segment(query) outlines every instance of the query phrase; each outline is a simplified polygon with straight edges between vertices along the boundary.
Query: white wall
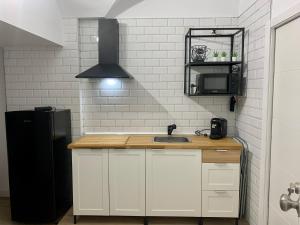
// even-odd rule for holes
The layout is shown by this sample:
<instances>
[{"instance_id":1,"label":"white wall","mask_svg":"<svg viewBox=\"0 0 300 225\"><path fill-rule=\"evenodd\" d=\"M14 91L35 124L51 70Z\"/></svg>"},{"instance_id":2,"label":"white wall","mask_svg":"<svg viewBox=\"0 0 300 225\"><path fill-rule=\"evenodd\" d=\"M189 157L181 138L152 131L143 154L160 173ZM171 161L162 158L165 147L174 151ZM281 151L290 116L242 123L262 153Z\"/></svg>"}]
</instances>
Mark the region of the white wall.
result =
<instances>
[{"instance_id":1,"label":"white wall","mask_svg":"<svg viewBox=\"0 0 300 225\"><path fill-rule=\"evenodd\" d=\"M206 17L233 17L237 16L238 6L238 0L228 0L224 1L216 0L176 0L178 1L170 0L145 0L140 3L129 9L123 13L118 16L121 18L182 18L189 18L193 17L197 18Z\"/></svg>"},{"instance_id":2,"label":"white wall","mask_svg":"<svg viewBox=\"0 0 300 225\"><path fill-rule=\"evenodd\" d=\"M9 190L8 181L8 177L7 156L6 142L5 121L5 116L4 112L6 111L6 105L5 84L4 70L3 59L3 50L4 49L0 48L0 196L8 196Z\"/></svg>"},{"instance_id":3,"label":"white wall","mask_svg":"<svg viewBox=\"0 0 300 225\"><path fill-rule=\"evenodd\" d=\"M77 138L80 134L80 127L79 114L80 110L79 93L79 80L75 78L79 71L78 33L78 19L63 19L64 29L64 47L4 47L5 54L4 59L6 83L7 105L8 111L28 109L32 109L36 106L54 106L61 109L66 108L71 109L72 115L72 136Z\"/></svg>"},{"instance_id":4,"label":"white wall","mask_svg":"<svg viewBox=\"0 0 300 225\"><path fill-rule=\"evenodd\" d=\"M143 132L166 133L166 126L173 123L178 125L174 133L193 133L198 129L209 128L211 117L227 117L229 134L233 136L235 129L235 113L229 112L229 97L188 97L184 95L184 35L190 27L209 26L213 27L218 26L236 26L237 18L183 18L169 19L165 18L157 19L119 19L120 27L120 64L135 78L131 80L126 79L122 80L88 79L81 79L80 84L83 127L83 132ZM89 20L80 20L80 42L81 70L84 70L98 63L98 49L96 39L98 28L97 19ZM230 45L228 40L220 39L205 43L213 50L229 52ZM195 71L193 71L192 82L196 80ZM221 73L225 68L219 68Z\"/></svg>"},{"instance_id":5,"label":"white wall","mask_svg":"<svg viewBox=\"0 0 300 225\"><path fill-rule=\"evenodd\" d=\"M273 0L272 3L272 18L273 18L277 16L296 5L296 4L300 4L300 0Z\"/></svg>"},{"instance_id":6,"label":"white wall","mask_svg":"<svg viewBox=\"0 0 300 225\"><path fill-rule=\"evenodd\" d=\"M60 12L56 1L52 0L0 0L0 20L24 30L34 34L57 44L62 45L62 21Z\"/></svg>"},{"instance_id":7,"label":"white wall","mask_svg":"<svg viewBox=\"0 0 300 225\"><path fill-rule=\"evenodd\" d=\"M260 169L262 155L265 155L265 149L262 149L262 107L263 97L264 69L264 59L269 56L264 55L265 51L265 38L269 38L265 36L266 23L270 20L271 0L257 0L254 4L249 7L239 18L238 26L245 27L246 33L245 44L246 64L247 64L245 73L247 76L247 82L246 97L239 98L238 109L236 120L238 135L247 141L250 153L249 162L247 209L247 219L251 225L258 225L258 219L260 207L259 203L260 195L260 181Z\"/></svg>"},{"instance_id":8,"label":"white wall","mask_svg":"<svg viewBox=\"0 0 300 225\"><path fill-rule=\"evenodd\" d=\"M114 3L114 0L63 0L57 0L59 6L63 15L63 17L75 17L79 18L90 17L104 17Z\"/></svg>"},{"instance_id":9,"label":"white wall","mask_svg":"<svg viewBox=\"0 0 300 225\"><path fill-rule=\"evenodd\" d=\"M0 20L0 45L1 47L12 46L58 46L58 44L31 33L12 25L7 23Z\"/></svg>"},{"instance_id":10,"label":"white wall","mask_svg":"<svg viewBox=\"0 0 300 225\"><path fill-rule=\"evenodd\" d=\"M257 1L255 0L239 0L238 14L240 15L242 14Z\"/></svg>"},{"instance_id":11,"label":"white wall","mask_svg":"<svg viewBox=\"0 0 300 225\"><path fill-rule=\"evenodd\" d=\"M117 17L122 18L185 18L216 17L232 17L237 16L238 8L238 0L182 0L130 0L127 4L132 7L122 13ZM83 0L58 0L60 6L64 17L101 17L105 16L113 2L112 0L91 0L87 1ZM121 11L127 8L122 1L124 0L116 0L120 2L114 5L115 9L114 11L117 12Z\"/></svg>"}]
</instances>

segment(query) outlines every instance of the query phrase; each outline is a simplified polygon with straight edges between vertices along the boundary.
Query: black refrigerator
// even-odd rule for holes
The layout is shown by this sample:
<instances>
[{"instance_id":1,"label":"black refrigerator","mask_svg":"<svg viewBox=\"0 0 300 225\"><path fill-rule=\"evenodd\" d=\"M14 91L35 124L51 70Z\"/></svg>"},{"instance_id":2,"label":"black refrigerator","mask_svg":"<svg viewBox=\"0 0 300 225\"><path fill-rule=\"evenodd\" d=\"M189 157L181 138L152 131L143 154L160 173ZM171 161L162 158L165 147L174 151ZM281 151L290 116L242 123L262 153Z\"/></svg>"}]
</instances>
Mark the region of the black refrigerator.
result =
<instances>
[{"instance_id":1,"label":"black refrigerator","mask_svg":"<svg viewBox=\"0 0 300 225\"><path fill-rule=\"evenodd\" d=\"M20 111L6 112L6 124L9 173L10 199L11 205L11 218L15 221L27 223L57 223L70 207L72 203L72 168L71 151L67 149L67 145L71 142L71 117L70 110L34 111Z\"/></svg>"}]
</instances>

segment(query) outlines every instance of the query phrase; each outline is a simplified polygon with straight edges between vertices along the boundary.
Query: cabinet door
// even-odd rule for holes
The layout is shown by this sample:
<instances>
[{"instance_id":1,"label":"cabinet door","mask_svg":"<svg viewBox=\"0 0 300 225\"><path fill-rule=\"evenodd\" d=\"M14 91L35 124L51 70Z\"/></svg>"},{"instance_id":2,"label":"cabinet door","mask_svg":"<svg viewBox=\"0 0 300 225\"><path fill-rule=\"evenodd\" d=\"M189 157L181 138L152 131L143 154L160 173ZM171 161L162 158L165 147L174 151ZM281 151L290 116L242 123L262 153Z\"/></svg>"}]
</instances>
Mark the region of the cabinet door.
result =
<instances>
[{"instance_id":1,"label":"cabinet door","mask_svg":"<svg viewBox=\"0 0 300 225\"><path fill-rule=\"evenodd\" d=\"M145 216L145 149L135 149L127 150L123 149L117 150L109 149L109 169L110 203L110 215L127 216Z\"/></svg>"},{"instance_id":2,"label":"cabinet door","mask_svg":"<svg viewBox=\"0 0 300 225\"><path fill-rule=\"evenodd\" d=\"M73 199L74 215L109 215L109 203L108 180L108 150L106 149L97 150L83 149L77 149L72 151L73 175Z\"/></svg>"},{"instance_id":3,"label":"cabinet door","mask_svg":"<svg viewBox=\"0 0 300 225\"><path fill-rule=\"evenodd\" d=\"M238 217L239 207L239 191L203 191L202 198L203 198L202 205L202 216L205 217L225 217L236 218Z\"/></svg>"},{"instance_id":4,"label":"cabinet door","mask_svg":"<svg viewBox=\"0 0 300 225\"><path fill-rule=\"evenodd\" d=\"M200 217L201 215L201 150L176 149L158 150L146 150L146 216L157 216Z\"/></svg>"},{"instance_id":5,"label":"cabinet door","mask_svg":"<svg viewBox=\"0 0 300 225\"><path fill-rule=\"evenodd\" d=\"M202 166L202 189L205 190L234 190L238 191L239 189L240 171L240 164L236 163L203 163Z\"/></svg>"}]
</instances>

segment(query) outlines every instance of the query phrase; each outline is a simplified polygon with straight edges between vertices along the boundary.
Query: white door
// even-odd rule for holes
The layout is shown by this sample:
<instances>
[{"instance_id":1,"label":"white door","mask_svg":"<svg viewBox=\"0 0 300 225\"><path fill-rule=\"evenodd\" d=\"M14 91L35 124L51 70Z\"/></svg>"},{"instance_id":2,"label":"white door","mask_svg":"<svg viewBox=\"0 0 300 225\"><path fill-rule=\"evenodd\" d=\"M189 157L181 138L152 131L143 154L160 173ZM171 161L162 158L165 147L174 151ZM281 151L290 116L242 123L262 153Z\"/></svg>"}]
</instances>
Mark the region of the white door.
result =
<instances>
[{"instance_id":1,"label":"white door","mask_svg":"<svg viewBox=\"0 0 300 225\"><path fill-rule=\"evenodd\" d=\"M109 177L110 199L110 215L127 216L145 216L145 153L145 149L132 149L128 150L124 149L109 149Z\"/></svg>"},{"instance_id":2,"label":"white door","mask_svg":"<svg viewBox=\"0 0 300 225\"><path fill-rule=\"evenodd\" d=\"M72 151L73 185L73 205L74 215L109 215L109 202L108 179L108 149L74 149Z\"/></svg>"},{"instance_id":3,"label":"white door","mask_svg":"<svg viewBox=\"0 0 300 225\"><path fill-rule=\"evenodd\" d=\"M269 208L269 225L294 225L298 224L298 216L295 209L286 212L280 211L279 200L281 194L286 193L291 182L300 182L300 166L299 162L300 156L300 72L300 18L299 18L281 27L276 30L275 62L273 108L272 131L271 154L271 170ZM293 196L294 200L298 196Z\"/></svg>"},{"instance_id":4,"label":"white door","mask_svg":"<svg viewBox=\"0 0 300 225\"><path fill-rule=\"evenodd\" d=\"M201 215L201 150L189 150L185 149L181 150L179 149L175 150L169 149L165 150L161 149L153 150L146 150L146 216L157 216L200 217Z\"/></svg>"}]
</instances>

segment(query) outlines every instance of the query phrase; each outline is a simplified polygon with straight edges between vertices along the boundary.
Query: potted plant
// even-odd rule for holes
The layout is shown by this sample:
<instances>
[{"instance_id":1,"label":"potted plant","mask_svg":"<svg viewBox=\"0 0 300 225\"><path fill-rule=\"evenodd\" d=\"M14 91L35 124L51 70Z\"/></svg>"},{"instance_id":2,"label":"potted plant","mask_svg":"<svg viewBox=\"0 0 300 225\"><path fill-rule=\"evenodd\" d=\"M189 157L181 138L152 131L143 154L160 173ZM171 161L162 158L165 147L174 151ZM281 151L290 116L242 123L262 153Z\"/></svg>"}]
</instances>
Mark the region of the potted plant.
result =
<instances>
[{"instance_id":1,"label":"potted plant","mask_svg":"<svg viewBox=\"0 0 300 225\"><path fill-rule=\"evenodd\" d=\"M221 60L222 62L226 61L226 59L227 53L223 51L221 54Z\"/></svg>"},{"instance_id":2,"label":"potted plant","mask_svg":"<svg viewBox=\"0 0 300 225\"><path fill-rule=\"evenodd\" d=\"M214 51L213 54L213 60L214 62L218 61L219 53L218 51Z\"/></svg>"},{"instance_id":3,"label":"potted plant","mask_svg":"<svg viewBox=\"0 0 300 225\"><path fill-rule=\"evenodd\" d=\"M237 52L233 52L232 57L232 61L237 61L237 56L238 56Z\"/></svg>"}]
</instances>

